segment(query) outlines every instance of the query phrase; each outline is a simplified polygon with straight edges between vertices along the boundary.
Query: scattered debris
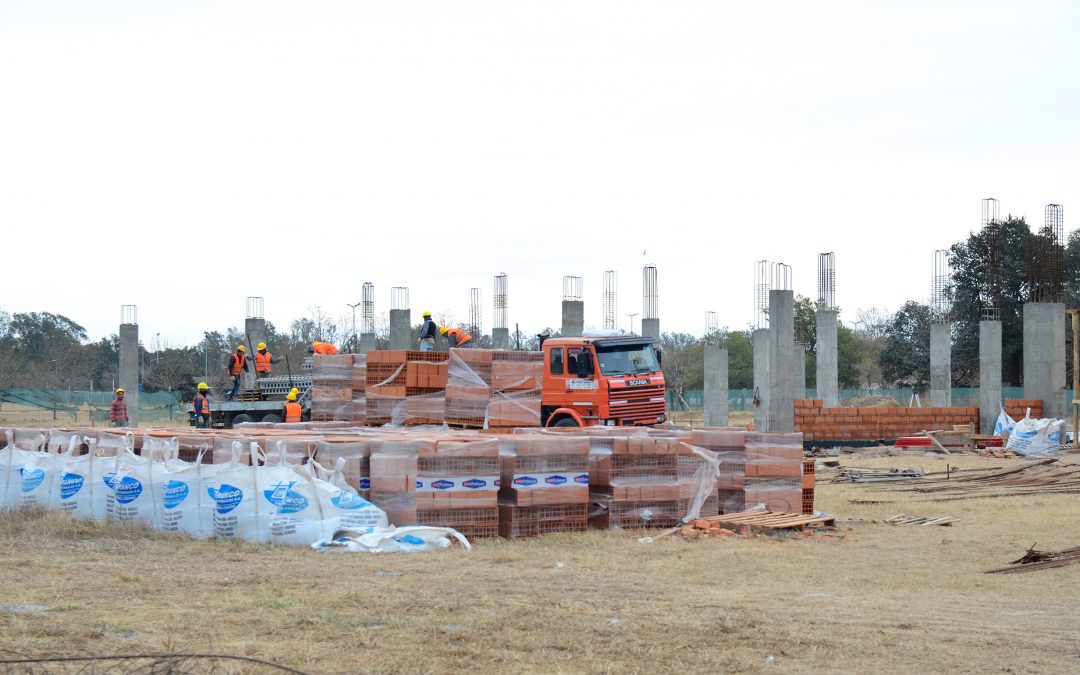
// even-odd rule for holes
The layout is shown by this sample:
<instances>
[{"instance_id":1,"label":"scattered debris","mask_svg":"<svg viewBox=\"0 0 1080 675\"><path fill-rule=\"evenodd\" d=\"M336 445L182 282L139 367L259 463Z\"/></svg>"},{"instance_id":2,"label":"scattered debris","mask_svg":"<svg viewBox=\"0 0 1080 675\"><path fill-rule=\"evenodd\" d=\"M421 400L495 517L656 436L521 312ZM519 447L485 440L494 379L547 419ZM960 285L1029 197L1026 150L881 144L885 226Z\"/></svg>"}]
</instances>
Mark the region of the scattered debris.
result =
<instances>
[{"instance_id":1,"label":"scattered debris","mask_svg":"<svg viewBox=\"0 0 1080 675\"><path fill-rule=\"evenodd\" d=\"M899 514L883 521L885 523L897 525L913 525L936 526L951 526L961 519L952 516L934 517L912 516L904 514Z\"/></svg>"},{"instance_id":2,"label":"scattered debris","mask_svg":"<svg viewBox=\"0 0 1080 675\"><path fill-rule=\"evenodd\" d=\"M809 515L781 512L776 512L760 509L696 519L688 524L666 530L656 537L657 540L676 534L689 538L706 536L711 537L720 537L740 535L747 536L756 532L766 532L773 533L786 530L803 530L809 526L835 526L835 520L829 515Z\"/></svg>"},{"instance_id":3,"label":"scattered debris","mask_svg":"<svg viewBox=\"0 0 1080 675\"><path fill-rule=\"evenodd\" d=\"M986 457L1003 459L1010 458L1015 458L1020 457L1016 453L998 448L999 449L985 449L979 450L977 454L982 457Z\"/></svg>"},{"instance_id":4,"label":"scattered debris","mask_svg":"<svg viewBox=\"0 0 1080 675\"><path fill-rule=\"evenodd\" d=\"M1059 567L1075 563L1080 563L1080 547L1072 548L1059 551L1039 551L1035 549L1033 544L1021 558L1011 562L1010 566L989 570L985 573L1007 573L1026 572Z\"/></svg>"},{"instance_id":5,"label":"scattered debris","mask_svg":"<svg viewBox=\"0 0 1080 675\"><path fill-rule=\"evenodd\" d=\"M1004 469L981 469L940 472L926 476L914 486L895 486L881 487L887 491L906 491L923 493L934 496L919 501L939 502L966 499L1023 496L1044 496L1048 494L1080 494L1080 465L1066 464L1054 458L1047 458Z\"/></svg>"},{"instance_id":6,"label":"scattered debris","mask_svg":"<svg viewBox=\"0 0 1080 675\"><path fill-rule=\"evenodd\" d=\"M923 471L914 468L900 469L864 469L848 467L842 467L832 482L847 482L864 483L905 481L922 479L925 475Z\"/></svg>"}]
</instances>

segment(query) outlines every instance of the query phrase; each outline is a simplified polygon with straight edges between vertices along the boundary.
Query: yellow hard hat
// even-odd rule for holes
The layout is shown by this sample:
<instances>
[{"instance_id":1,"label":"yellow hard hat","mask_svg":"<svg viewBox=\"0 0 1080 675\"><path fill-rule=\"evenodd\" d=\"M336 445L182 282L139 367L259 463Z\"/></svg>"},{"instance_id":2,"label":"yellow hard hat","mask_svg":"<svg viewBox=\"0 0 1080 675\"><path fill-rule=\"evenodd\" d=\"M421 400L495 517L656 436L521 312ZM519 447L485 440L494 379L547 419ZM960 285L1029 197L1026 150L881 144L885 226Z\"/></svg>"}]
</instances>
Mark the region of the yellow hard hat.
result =
<instances>
[{"instance_id":1,"label":"yellow hard hat","mask_svg":"<svg viewBox=\"0 0 1080 675\"><path fill-rule=\"evenodd\" d=\"M208 390L209 389L208 385L204 382L200 382L197 387L200 391Z\"/></svg>"},{"instance_id":2,"label":"yellow hard hat","mask_svg":"<svg viewBox=\"0 0 1080 675\"><path fill-rule=\"evenodd\" d=\"M124 389L122 388L117 388L115 391L115 393L119 394L120 393L124 393Z\"/></svg>"},{"instance_id":3,"label":"yellow hard hat","mask_svg":"<svg viewBox=\"0 0 1080 675\"><path fill-rule=\"evenodd\" d=\"M237 351L246 351L246 349L244 345L238 345L237 347Z\"/></svg>"},{"instance_id":4,"label":"yellow hard hat","mask_svg":"<svg viewBox=\"0 0 1080 675\"><path fill-rule=\"evenodd\" d=\"M259 351L264 350L268 347L267 346L265 342L259 342L257 348Z\"/></svg>"},{"instance_id":5,"label":"yellow hard hat","mask_svg":"<svg viewBox=\"0 0 1080 675\"><path fill-rule=\"evenodd\" d=\"M292 395L296 395L299 393L299 389L295 387L293 387L292 389L291 387L289 394Z\"/></svg>"},{"instance_id":6,"label":"yellow hard hat","mask_svg":"<svg viewBox=\"0 0 1080 675\"><path fill-rule=\"evenodd\" d=\"M289 393L287 397L288 402L289 401L296 401L297 399L297 394L295 390Z\"/></svg>"},{"instance_id":7,"label":"yellow hard hat","mask_svg":"<svg viewBox=\"0 0 1080 675\"><path fill-rule=\"evenodd\" d=\"M446 335L448 331L448 327L443 326L439 328L439 331L441 335Z\"/></svg>"},{"instance_id":8,"label":"yellow hard hat","mask_svg":"<svg viewBox=\"0 0 1080 675\"><path fill-rule=\"evenodd\" d=\"M422 315L423 318L431 317L431 312L429 311L425 311Z\"/></svg>"}]
</instances>

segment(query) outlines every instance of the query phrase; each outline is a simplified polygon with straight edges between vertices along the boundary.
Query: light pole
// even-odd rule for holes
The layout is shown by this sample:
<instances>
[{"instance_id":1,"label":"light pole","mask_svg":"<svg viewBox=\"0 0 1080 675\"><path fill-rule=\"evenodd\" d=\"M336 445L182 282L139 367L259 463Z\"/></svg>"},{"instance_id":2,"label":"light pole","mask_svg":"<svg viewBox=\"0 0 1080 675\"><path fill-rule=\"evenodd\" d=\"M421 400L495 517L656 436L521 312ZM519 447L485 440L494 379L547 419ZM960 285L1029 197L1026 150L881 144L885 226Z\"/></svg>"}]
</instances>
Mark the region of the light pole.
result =
<instances>
[{"instance_id":1,"label":"light pole","mask_svg":"<svg viewBox=\"0 0 1080 675\"><path fill-rule=\"evenodd\" d=\"M361 302L354 304L345 303L352 309L352 343L350 351L355 354L357 345L357 340L355 316L355 309L363 303Z\"/></svg>"},{"instance_id":2,"label":"light pole","mask_svg":"<svg viewBox=\"0 0 1080 675\"><path fill-rule=\"evenodd\" d=\"M630 334L633 335L635 334L633 329L634 325L634 318L640 314L638 313L629 313L625 314L630 318Z\"/></svg>"}]
</instances>

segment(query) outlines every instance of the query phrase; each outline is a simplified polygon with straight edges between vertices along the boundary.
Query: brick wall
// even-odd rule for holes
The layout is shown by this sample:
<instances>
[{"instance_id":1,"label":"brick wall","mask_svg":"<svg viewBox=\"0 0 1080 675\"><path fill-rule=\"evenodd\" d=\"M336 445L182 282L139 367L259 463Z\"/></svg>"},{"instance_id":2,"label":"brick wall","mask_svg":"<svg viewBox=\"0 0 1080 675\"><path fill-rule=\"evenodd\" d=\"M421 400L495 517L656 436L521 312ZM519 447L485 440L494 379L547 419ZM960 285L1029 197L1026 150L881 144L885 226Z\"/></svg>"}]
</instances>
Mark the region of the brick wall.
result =
<instances>
[{"instance_id":1,"label":"brick wall","mask_svg":"<svg viewBox=\"0 0 1080 675\"><path fill-rule=\"evenodd\" d=\"M972 424L976 431L979 427L979 409L974 407L924 408L890 407L848 407L824 408L822 400L796 399L795 404L795 429L803 433L806 441L861 441L892 440L902 436L918 435L924 430L951 430L956 424Z\"/></svg>"},{"instance_id":2,"label":"brick wall","mask_svg":"<svg viewBox=\"0 0 1080 675\"><path fill-rule=\"evenodd\" d=\"M1020 420L1025 416L1027 408L1031 407L1031 416L1034 420L1042 418L1043 402L1037 399L1005 399L1005 411L1013 420Z\"/></svg>"}]
</instances>

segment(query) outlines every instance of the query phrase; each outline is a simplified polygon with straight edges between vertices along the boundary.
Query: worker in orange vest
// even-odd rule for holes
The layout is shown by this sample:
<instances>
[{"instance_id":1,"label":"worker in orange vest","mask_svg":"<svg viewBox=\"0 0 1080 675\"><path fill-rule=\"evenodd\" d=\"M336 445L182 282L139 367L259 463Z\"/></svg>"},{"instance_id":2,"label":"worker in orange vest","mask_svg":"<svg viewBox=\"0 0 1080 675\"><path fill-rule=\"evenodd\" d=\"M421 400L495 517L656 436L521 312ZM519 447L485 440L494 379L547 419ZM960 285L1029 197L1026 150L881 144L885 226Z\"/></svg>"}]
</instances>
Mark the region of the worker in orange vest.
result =
<instances>
[{"instance_id":1,"label":"worker in orange vest","mask_svg":"<svg viewBox=\"0 0 1080 675\"><path fill-rule=\"evenodd\" d=\"M288 394L286 403L282 412L282 418L285 423L293 423L300 422L302 417L302 407L297 401L297 391L294 389Z\"/></svg>"},{"instance_id":2,"label":"worker in orange vest","mask_svg":"<svg viewBox=\"0 0 1080 675\"><path fill-rule=\"evenodd\" d=\"M474 348L475 344L472 339L472 336L462 329L455 327L449 328L444 326L440 328L440 334L446 337L451 348Z\"/></svg>"},{"instance_id":3,"label":"worker in orange vest","mask_svg":"<svg viewBox=\"0 0 1080 675\"><path fill-rule=\"evenodd\" d=\"M275 358L269 353L265 342L259 342L257 348L257 353L255 356L256 377L269 377L272 373L272 364L280 362L280 358Z\"/></svg>"},{"instance_id":4,"label":"worker in orange vest","mask_svg":"<svg viewBox=\"0 0 1080 675\"><path fill-rule=\"evenodd\" d=\"M229 375L233 377L233 388L227 399L232 400L239 394L242 373L250 371L250 367L245 354L246 349L244 345L238 345L235 352L230 355L227 371Z\"/></svg>"},{"instance_id":5,"label":"worker in orange vest","mask_svg":"<svg viewBox=\"0 0 1080 675\"><path fill-rule=\"evenodd\" d=\"M334 355L338 353L337 347L329 343L316 341L308 348L308 353L311 354Z\"/></svg>"},{"instance_id":6,"label":"worker in orange vest","mask_svg":"<svg viewBox=\"0 0 1080 675\"><path fill-rule=\"evenodd\" d=\"M209 392L209 386L204 382L198 383L198 390L194 398L193 403L194 420L196 428L207 428L210 426L211 416Z\"/></svg>"}]
</instances>

